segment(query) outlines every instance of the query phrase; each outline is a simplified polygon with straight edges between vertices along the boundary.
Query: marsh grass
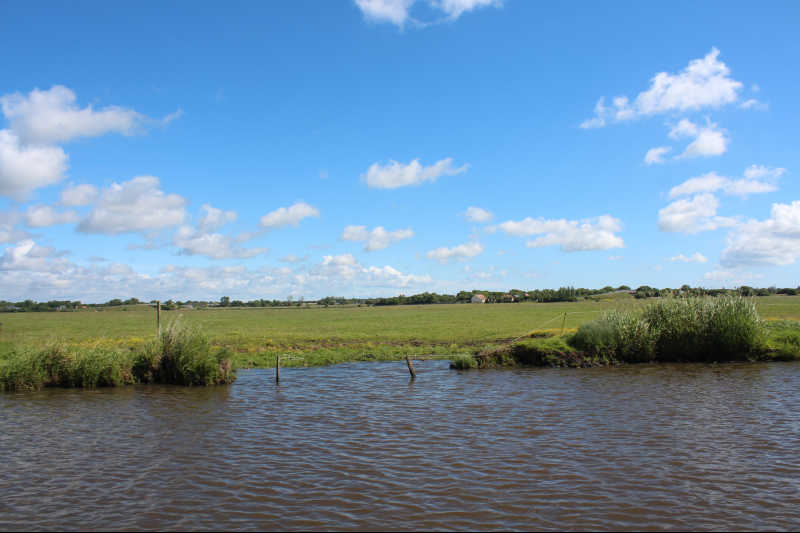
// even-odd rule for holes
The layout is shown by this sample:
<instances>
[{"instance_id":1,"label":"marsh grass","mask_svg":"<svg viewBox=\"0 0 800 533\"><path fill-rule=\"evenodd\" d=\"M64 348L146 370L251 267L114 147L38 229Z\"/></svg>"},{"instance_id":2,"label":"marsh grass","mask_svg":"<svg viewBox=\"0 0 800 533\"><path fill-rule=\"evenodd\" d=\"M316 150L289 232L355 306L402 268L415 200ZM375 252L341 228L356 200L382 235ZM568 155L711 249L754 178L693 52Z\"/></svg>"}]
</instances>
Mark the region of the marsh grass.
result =
<instances>
[{"instance_id":1,"label":"marsh grass","mask_svg":"<svg viewBox=\"0 0 800 533\"><path fill-rule=\"evenodd\" d=\"M195 327L187 327L176 320L166 328L161 337L135 351L110 347L102 345L77 347L55 342L40 350L26 348L4 352L0 358L0 390L27 391L53 386L83 388L91 388L141 383L156 383L186 385L212 385L230 383L235 379L228 352L223 349L213 348L208 339Z\"/></svg>"},{"instance_id":2,"label":"marsh grass","mask_svg":"<svg viewBox=\"0 0 800 533\"><path fill-rule=\"evenodd\" d=\"M758 359L765 351L765 331L753 301L742 297L729 297L664 299L648 305L641 314L630 311L610 311L594 321L582 325L569 340L570 345L580 350L593 354L604 354L620 362L673 361L704 362L715 362Z\"/></svg>"}]
</instances>

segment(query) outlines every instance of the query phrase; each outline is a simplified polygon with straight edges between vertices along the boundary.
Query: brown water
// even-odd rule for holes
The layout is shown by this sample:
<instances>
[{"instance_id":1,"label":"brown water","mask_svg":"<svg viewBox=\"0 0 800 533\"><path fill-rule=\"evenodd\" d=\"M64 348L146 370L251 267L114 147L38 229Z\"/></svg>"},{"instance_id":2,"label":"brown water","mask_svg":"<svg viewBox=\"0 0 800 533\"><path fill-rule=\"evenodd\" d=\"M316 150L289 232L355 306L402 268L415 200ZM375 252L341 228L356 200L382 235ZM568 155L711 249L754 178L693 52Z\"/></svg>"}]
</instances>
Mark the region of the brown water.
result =
<instances>
[{"instance_id":1,"label":"brown water","mask_svg":"<svg viewBox=\"0 0 800 533\"><path fill-rule=\"evenodd\" d=\"M244 371L234 386L216 388L132 387L94 391L46 390L38 393L0 394L0 529L550 529L800 529L800 364L742 365L643 365L617 368L462 372L449 370L445 361L416 362L418 378L410 382L404 363L361 363L309 369L282 369L282 384L276 388L271 370Z\"/></svg>"}]
</instances>

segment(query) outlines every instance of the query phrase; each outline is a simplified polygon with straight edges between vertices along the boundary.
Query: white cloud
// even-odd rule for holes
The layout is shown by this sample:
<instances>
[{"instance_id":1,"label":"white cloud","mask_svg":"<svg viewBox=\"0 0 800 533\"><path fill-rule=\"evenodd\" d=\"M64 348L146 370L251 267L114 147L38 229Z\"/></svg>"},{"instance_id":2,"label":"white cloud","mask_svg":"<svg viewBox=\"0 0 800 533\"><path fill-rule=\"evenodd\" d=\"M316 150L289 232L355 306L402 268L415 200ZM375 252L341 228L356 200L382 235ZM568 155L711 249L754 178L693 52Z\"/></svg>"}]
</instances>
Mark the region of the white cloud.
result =
<instances>
[{"instance_id":1,"label":"white cloud","mask_svg":"<svg viewBox=\"0 0 800 533\"><path fill-rule=\"evenodd\" d=\"M11 197L18 200L25 199L34 189L54 184L62 180L67 168L68 157L60 147L39 145L25 145L20 143L18 136L8 130L0 130L0 195Z\"/></svg>"},{"instance_id":2,"label":"white cloud","mask_svg":"<svg viewBox=\"0 0 800 533\"><path fill-rule=\"evenodd\" d=\"M716 156L725 153L729 140L725 135L725 130L718 129L717 125L709 122L707 126L703 127L697 127L695 138L687 147L683 153L675 158L690 158Z\"/></svg>"},{"instance_id":3,"label":"white cloud","mask_svg":"<svg viewBox=\"0 0 800 533\"><path fill-rule=\"evenodd\" d=\"M456 19L464 13L483 7L494 6L502 6L502 0L438 0L438 2L432 2L432 4L440 9L447 14L449 18Z\"/></svg>"},{"instance_id":4,"label":"white cloud","mask_svg":"<svg viewBox=\"0 0 800 533\"><path fill-rule=\"evenodd\" d=\"M651 148L645 155L644 162L649 165L655 164L659 164L664 162L664 155L670 151L671 151L671 147L665 146Z\"/></svg>"},{"instance_id":5,"label":"white cloud","mask_svg":"<svg viewBox=\"0 0 800 533\"><path fill-rule=\"evenodd\" d=\"M701 176L691 178L680 184L674 187L670 190L669 197L674 198L683 195L688 195L705 192L713 192L723 188L730 180L727 178L717 175L716 172L710 172Z\"/></svg>"},{"instance_id":6,"label":"white cloud","mask_svg":"<svg viewBox=\"0 0 800 533\"><path fill-rule=\"evenodd\" d=\"M594 109L595 113L595 117L586 120L580 124L580 128L585 129L592 129L604 127L606 124L605 116L609 113L609 109L604 104L604 97L600 97L597 102Z\"/></svg>"},{"instance_id":7,"label":"white cloud","mask_svg":"<svg viewBox=\"0 0 800 533\"><path fill-rule=\"evenodd\" d=\"M318 209L304 202L298 202L287 208L282 207L263 216L260 221L260 225L264 228L273 229L289 225L296 226L305 218L314 217L319 217L320 213Z\"/></svg>"},{"instance_id":8,"label":"white cloud","mask_svg":"<svg viewBox=\"0 0 800 533\"><path fill-rule=\"evenodd\" d=\"M762 221L750 220L737 226L727 237L727 248L722 252L721 262L724 267L736 267L744 265L770 265L785 266L795 263L800 256L800 201L794 201L790 204L776 203L772 205L770 218Z\"/></svg>"},{"instance_id":9,"label":"white cloud","mask_svg":"<svg viewBox=\"0 0 800 533\"><path fill-rule=\"evenodd\" d=\"M689 256L685 256L681 254L671 257L669 260L673 262L696 263L705 263L708 261L707 258L700 253L697 252Z\"/></svg>"},{"instance_id":10,"label":"white cloud","mask_svg":"<svg viewBox=\"0 0 800 533\"><path fill-rule=\"evenodd\" d=\"M0 270L5 271L32 271L56 272L66 264L67 260L65 259L52 248L39 246L32 239L27 239L20 242L15 246L6 248L0 260Z\"/></svg>"},{"instance_id":11,"label":"white cloud","mask_svg":"<svg viewBox=\"0 0 800 533\"><path fill-rule=\"evenodd\" d=\"M80 206L85 206L91 204L97 197L99 193L96 187L88 184L79 184L81 185L71 186L66 188L61 192L60 201L62 205L75 207Z\"/></svg>"},{"instance_id":12,"label":"white cloud","mask_svg":"<svg viewBox=\"0 0 800 533\"><path fill-rule=\"evenodd\" d=\"M45 227L62 224L75 223L79 221L79 216L75 211L69 210L59 212L51 206L43 205L36 205L28 207L24 217L26 224L30 227Z\"/></svg>"},{"instance_id":13,"label":"white cloud","mask_svg":"<svg viewBox=\"0 0 800 533\"><path fill-rule=\"evenodd\" d=\"M507 235L520 236L542 235L536 239L527 241L526 246L532 248L550 246L559 246L562 251L570 252L577 251L604 250L623 247L624 243L622 238L614 233L621 231L621 221L609 215L603 215L598 217L578 220L532 218L528 217L520 221L507 221L498 225L495 229L502 229Z\"/></svg>"},{"instance_id":14,"label":"white cloud","mask_svg":"<svg viewBox=\"0 0 800 533\"><path fill-rule=\"evenodd\" d=\"M401 28L409 22L420 27L425 26L442 21L422 22L411 17L410 11L417 0L355 0L356 4L362 12L366 19L375 22L386 22L391 23ZM465 13L479 8L491 6L498 7L502 5L502 0L427 0L427 4L432 10L442 12L445 16L445 20L455 20Z\"/></svg>"},{"instance_id":15,"label":"white cloud","mask_svg":"<svg viewBox=\"0 0 800 533\"><path fill-rule=\"evenodd\" d=\"M470 242L455 246L450 248L446 247L441 247L426 253L426 257L437 261L444 264L452 259L464 260L472 258L482 253L484 250L483 246L478 242Z\"/></svg>"},{"instance_id":16,"label":"white cloud","mask_svg":"<svg viewBox=\"0 0 800 533\"><path fill-rule=\"evenodd\" d=\"M67 87L57 85L46 91L35 89L26 96L19 93L5 95L0 98L3 113L9 121L11 130L25 143L40 144L51 144L64 142L81 137L92 137L114 132L128 135L134 132L145 117L135 111L115 106L94 110L91 105L83 109L75 105L76 94Z\"/></svg>"},{"instance_id":17,"label":"white cloud","mask_svg":"<svg viewBox=\"0 0 800 533\"><path fill-rule=\"evenodd\" d=\"M729 68L718 59L719 49L713 48L704 58L691 60L686 68L675 74L661 72L652 77L650 87L637 95L632 102L625 96L613 98L613 107L602 106L602 99L595 107L595 117L584 122L581 126L585 128L604 126L607 120L622 121L644 116L677 111L695 111L706 108L718 108L736 102L742 83L731 78Z\"/></svg>"},{"instance_id":18,"label":"white cloud","mask_svg":"<svg viewBox=\"0 0 800 533\"><path fill-rule=\"evenodd\" d=\"M19 223L21 217L19 213L15 211L6 211L4 212L0 212L0 243L12 243L31 238L32 236L29 232L17 229L15 226Z\"/></svg>"},{"instance_id":19,"label":"white cloud","mask_svg":"<svg viewBox=\"0 0 800 533\"><path fill-rule=\"evenodd\" d=\"M772 168L753 164L744 171L745 178L750 179L754 179L771 178L776 179L781 177L786 171L786 169L778 167L779 168Z\"/></svg>"},{"instance_id":20,"label":"white cloud","mask_svg":"<svg viewBox=\"0 0 800 533\"><path fill-rule=\"evenodd\" d=\"M695 195L691 200L687 199L677 200L659 211L659 228L663 231L691 234L731 226L736 223L735 219L716 216L718 201L713 194L706 193Z\"/></svg>"},{"instance_id":21,"label":"white cloud","mask_svg":"<svg viewBox=\"0 0 800 533\"><path fill-rule=\"evenodd\" d=\"M668 135L671 139L678 139L686 137L697 137L699 134L699 126L688 119L684 118L679 121L676 125L672 127Z\"/></svg>"},{"instance_id":22,"label":"white cloud","mask_svg":"<svg viewBox=\"0 0 800 533\"><path fill-rule=\"evenodd\" d=\"M348 241L365 242L364 251L373 251L385 249L394 242L401 240L408 239L414 236L414 232L410 229L405 229L392 231L388 231L380 225L369 232L365 226L348 225L344 230L341 239Z\"/></svg>"},{"instance_id":23,"label":"white cloud","mask_svg":"<svg viewBox=\"0 0 800 533\"><path fill-rule=\"evenodd\" d=\"M409 20L409 10L416 0L355 0L356 4L361 10L366 19L376 22L389 22L401 27Z\"/></svg>"},{"instance_id":24,"label":"white cloud","mask_svg":"<svg viewBox=\"0 0 800 533\"><path fill-rule=\"evenodd\" d=\"M283 262L292 263L297 263L305 261L308 257L309 256L306 256L300 257L294 254L289 254L285 256L280 258L279 261Z\"/></svg>"},{"instance_id":25,"label":"white cloud","mask_svg":"<svg viewBox=\"0 0 800 533\"><path fill-rule=\"evenodd\" d=\"M477 207L471 206L467 208L465 213L465 217L470 221L478 223L487 223L493 219L493 215L490 211Z\"/></svg>"},{"instance_id":26,"label":"white cloud","mask_svg":"<svg viewBox=\"0 0 800 533\"><path fill-rule=\"evenodd\" d=\"M753 165L745 170L743 179L733 179L722 176L713 171L703 175L689 179L670 190L669 197L674 198L679 196L707 192L713 192L721 190L730 195L746 196L752 194L772 192L777 190L777 180L786 170L781 168L773 169L761 166Z\"/></svg>"},{"instance_id":27,"label":"white cloud","mask_svg":"<svg viewBox=\"0 0 800 533\"><path fill-rule=\"evenodd\" d=\"M469 168L467 164L454 168L452 158L445 158L427 167L420 164L418 159L414 159L407 165L391 160L385 166L375 162L362 177L370 187L375 188L390 189L413 185L418 185L427 181L434 182L442 175L456 175L464 172Z\"/></svg>"},{"instance_id":28,"label":"white cloud","mask_svg":"<svg viewBox=\"0 0 800 533\"><path fill-rule=\"evenodd\" d=\"M206 233L214 231L227 224L233 222L237 219L237 213L234 211L225 211L214 207L208 204L203 204L201 207L205 213L198 221L198 231L201 232Z\"/></svg>"},{"instance_id":29,"label":"white cloud","mask_svg":"<svg viewBox=\"0 0 800 533\"><path fill-rule=\"evenodd\" d=\"M749 99L739 105L741 109L749 110L751 109L759 111L765 111L769 108L768 104L767 104L756 99Z\"/></svg>"},{"instance_id":30,"label":"white cloud","mask_svg":"<svg viewBox=\"0 0 800 533\"><path fill-rule=\"evenodd\" d=\"M242 248L234 245L230 237L217 233L210 233L187 226L181 226L177 231L172 242L179 247L181 255L201 255L213 259L229 259L234 258L241 259L248 258L265 253L268 249L262 248Z\"/></svg>"},{"instance_id":31,"label":"white cloud","mask_svg":"<svg viewBox=\"0 0 800 533\"><path fill-rule=\"evenodd\" d=\"M155 176L140 176L120 184L114 183L108 188L103 190L89 215L79 225L77 230L87 233L117 234L121 233L163 229L183 223L186 217L185 205L187 200L176 194L165 194L160 188L160 180Z\"/></svg>"},{"instance_id":32,"label":"white cloud","mask_svg":"<svg viewBox=\"0 0 800 533\"><path fill-rule=\"evenodd\" d=\"M719 282L725 282L737 284L741 284L764 278L763 274L756 274L748 272L716 269L715 270L705 273L704 278L707 280Z\"/></svg>"}]
</instances>

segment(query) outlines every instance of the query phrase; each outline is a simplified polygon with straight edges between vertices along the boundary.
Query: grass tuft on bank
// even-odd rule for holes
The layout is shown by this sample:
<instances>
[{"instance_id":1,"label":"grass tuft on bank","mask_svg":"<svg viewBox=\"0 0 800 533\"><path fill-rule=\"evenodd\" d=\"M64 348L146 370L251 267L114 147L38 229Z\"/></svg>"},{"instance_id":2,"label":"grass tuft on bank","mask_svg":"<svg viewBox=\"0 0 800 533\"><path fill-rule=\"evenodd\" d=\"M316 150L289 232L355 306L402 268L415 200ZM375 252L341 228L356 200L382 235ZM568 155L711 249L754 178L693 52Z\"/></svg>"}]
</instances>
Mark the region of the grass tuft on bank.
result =
<instances>
[{"instance_id":1,"label":"grass tuft on bank","mask_svg":"<svg viewBox=\"0 0 800 533\"><path fill-rule=\"evenodd\" d=\"M604 364L655 362L714 362L800 359L800 324L787 321L771 324L761 320L751 299L735 296L729 297L665 299L648 305L643 311L623 310L608 311L596 320L582 324L574 334L564 336L531 338L509 345L499 346L477 353L474 357L478 367L505 366L594 366Z\"/></svg>"},{"instance_id":2,"label":"grass tuft on bank","mask_svg":"<svg viewBox=\"0 0 800 533\"><path fill-rule=\"evenodd\" d=\"M91 388L125 385L137 383L155 383L185 385L213 385L231 383L236 379L228 351L213 348L208 339L198 328L186 326L176 320L164 330L159 338L135 351L102 346L90 347L78 347L55 343L38 350L27 348L9 350L0 357L0 391L28 391L54 386L60 387Z\"/></svg>"}]
</instances>

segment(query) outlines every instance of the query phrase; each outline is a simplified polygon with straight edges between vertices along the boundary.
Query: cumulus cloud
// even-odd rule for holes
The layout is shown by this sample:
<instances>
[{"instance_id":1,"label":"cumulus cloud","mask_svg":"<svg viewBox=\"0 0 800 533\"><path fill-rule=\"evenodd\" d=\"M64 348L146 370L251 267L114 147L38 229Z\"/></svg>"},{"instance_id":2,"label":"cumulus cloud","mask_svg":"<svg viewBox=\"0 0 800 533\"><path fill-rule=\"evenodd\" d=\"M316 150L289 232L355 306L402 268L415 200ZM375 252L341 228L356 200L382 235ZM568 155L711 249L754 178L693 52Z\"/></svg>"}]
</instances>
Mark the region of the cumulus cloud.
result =
<instances>
[{"instance_id":1,"label":"cumulus cloud","mask_svg":"<svg viewBox=\"0 0 800 533\"><path fill-rule=\"evenodd\" d=\"M298 280L303 284L312 284L317 285L330 283L332 286L357 283L366 287L390 287L401 288L422 283L430 283L432 280L429 275L419 275L405 274L388 265L382 267L370 266L362 266L351 254L325 255L321 263L311 268L308 273L298 275Z\"/></svg>"},{"instance_id":2,"label":"cumulus cloud","mask_svg":"<svg viewBox=\"0 0 800 533\"><path fill-rule=\"evenodd\" d=\"M750 109L760 111L765 111L769 108L768 104L767 104L756 99L748 99L740 104L739 106L741 109L750 110Z\"/></svg>"},{"instance_id":3,"label":"cumulus cloud","mask_svg":"<svg viewBox=\"0 0 800 533\"><path fill-rule=\"evenodd\" d=\"M35 271L52 272L57 271L64 266L68 262L54 248L38 246L33 239L27 239L20 242L15 246L6 248L0 260L0 270L7 271Z\"/></svg>"},{"instance_id":4,"label":"cumulus cloud","mask_svg":"<svg viewBox=\"0 0 800 533\"><path fill-rule=\"evenodd\" d=\"M78 222L79 218L78 214L73 210L58 211L51 206L45 205L35 205L29 207L25 213L24 217L26 225L30 227L45 227L62 224L74 223Z\"/></svg>"},{"instance_id":5,"label":"cumulus cloud","mask_svg":"<svg viewBox=\"0 0 800 533\"><path fill-rule=\"evenodd\" d=\"M753 165L744 171L744 177L740 179L733 179L719 175L713 171L700 176L691 178L671 189L668 197L673 198L684 195L690 195L698 193L708 193L720 190L730 195L746 196L752 194L772 192L777 190L777 180L786 170L782 168L773 169L761 166Z\"/></svg>"},{"instance_id":6,"label":"cumulus cloud","mask_svg":"<svg viewBox=\"0 0 800 533\"><path fill-rule=\"evenodd\" d=\"M10 128L24 143L39 144L55 144L82 137L94 137L113 132L129 135L134 132L145 117L136 111L115 106L110 106L97 110L93 109L91 105L84 108L77 107L75 93L67 87L57 85L48 90L35 89L27 95L17 93L5 95L0 98L3 113L10 122Z\"/></svg>"},{"instance_id":7,"label":"cumulus cloud","mask_svg":"<svg viewBox=\"0 0 800 533\"><path fill-rule=\"evenodd\" d=\"M611 106L605 106L601 99L595 107L595 116L581 123L582 128L601 127L610 121L619 122L645 116L678 111L682 112L699 110L707 108L719 108L737 101L743 83L730 78L730 69L719 58L720 50L713 48L704 58L691 60L683 70L674 74L660 72L653 77L649 88L638 94L633 101L624 96L615 97Z\"/></svg>"},{"instance_id":8,"label":"cumulus cloud","mask_svg":"<svg viewBox=\"0 0 800 533\"><path fill-rule=\"evenodd\" d=\"M400 240L408 239L414 236L413 230L409 229L404 229L392 231L388 231L380 225L372 230L367 230L365 226L348 225L344 230L341 239L348 241L365 242L364 251L373 251L385 249L391 244Z\"/></svg>"},{"instance_id":9,"label":"cumulus cloud","mask_svg":"<svg viewBox=\"0 0 800 533\"><path fill-rule=\"evenodd\" d=\"M305 261L308 257L309 256L304 256L300 257L294 254L289 254L285 256L280 258L279 261L289 263L297 263Z\"/></svg>"},{"instance_id":10,"label":"cumulus cloud","mask_svg":"<svg viewBox=\"0 0 800 533\"><path fill-rule=\"evenodd\" d=\"M671 151L671 147L665 146L651 148L645 155L644 162L649 165L655 164L659 164L664 162L664 155L670 151Z\"/></svg>"},{"instance_id":11,"label":"cumulus cloud","mask_svg":"<svg viewBox=\"0 0 800 533\"><path fill-rule=\"evenodd\" d=\"M219 233L206 232L187 226L181 226L177 231L173 239L174 244L180 248L180 255L201 255L213 259L229 259L233 258L242 259L256 256L266 252L267 248L243 248L235 245L230 237Z\"/></svg>"},{"instance_id":12,"label":"cumulus cloud","mask_svg":"<svg viewBox=\"0 0 800 533\"><path fill-rule=\"evenodd\" d=\"M473 241L468 243L461 244L453 247L441 247L427 252L426 255L429 259L435 260L443 264L453 259L462 260L470 259L482 253L484 250L483 246L478 242Z\"/></svg>"},{"instance_id":13,"label":"cumulus cloud","mask_svg":"<svg viewBox=\"0 0 800 533\"><path fill-rule=\"evenodd\" d=\"M531 248L551 246L559 246L564 252L599 250L604 250L623 247L624 243L622 238L615 234L623 228L620 220L609 215L603 215L598 217L578 220L532 218L528 217L520 221L507 221L498 225L493 229L499 229L512 236L524 236L541 235L535 239L527 241L526 246Z\"/></svg>"},{"instance_id":14,"label":"cumulus cloud","mask_svg":"<svg viewBox=\"0 0 800 533\"><path fill-rule=\"evenodd\" d=\"M54 184L62 180L67 169L68 157L60 147L41 145L26 145L21 143L19 137L9 130L0 130L0 195L11 197L18 200L24 200L34 189Z\"/></svg>"},{"instance_id":15,"label":"cumulus cloud","mask_svg":"<svg viewBox=\"0 0 800 533\"><path fill-rule=\"evenodd\" d=\"M487 223L493 219L493 215L490 211L477 207L469 206L465 212L465 216L469 221L479 223Z\"/></svg>"},{"instance_id":16,"label":"cumulus cloud","mask_svg":"<svg viewBox=\"0 0 800 533\"><path fill-rule=\"evenodd\" d=\"M371 188L391 189L414 185L419 185L425 182L433 182L443 175L455 175L465 172L468 168L467 164L454 168L452 158L445 158L429 166L422 166L416 158L409 163L404 164L391 160L385 165L376 162L370 166L366 173L361 176Z\"/></svg>"},{"instance_id":17,"label":"cumulus cloud","mask_svg":"<svg viewBox=\"0 0 800 533\"><path fill-rule=\"evenodd\" d=\"M268 229L274 229L286 226L297 226L304 218L315 217L317 218L321 215L318 209L304 202L298 202L287 208L282 207L271 212L263 216L260 221L261 227Z\"/></svg>"},{"instance_id":18,"label":"cumulus cloud","mask_svg":"<svg viewBox=\"0 0 800 533\"><path fill-rule=\"evenodd\" d=\"M681 199L673 202L659 211L658 223L660 230L670 232L679 232L687 234L693 234L703 231L708 231L731 226L735 224L736 220L732 218L716 216L719 203L717 199L712 193L696 194L692 199Z\"/></svg>"},{"instance_id":19,"label":"cumulus cloud","mask_svg":"<svg viewBox=\"0 0 800 533\"><path fill-rule=\"evenodd\" d=\"M776 203L772 205L770 218L762 221L756 220L750 220L737 226L727 237L727 248L722 252L721 262L724 267L736 267L746 265L772 265L783 266L794 264L800 256L800 201L794 201L790 204Z\"/></svg>"},{"instance_id":20,"label":"cumulus cloud","mask_svg":"<svg viewBox=\"0 0 800 533\"><path fill-rule=\"evenodd\" d=\"M237 213L234 211L226 211L214 207L208 204L203 204L200 208L205 212L200 218L198 222L198 231L206 233L214 231L227 224L233 222L237 219Z\"/></svg>"},{"instance_id":21,"label":"cumulus cloud","mask_svg":"<svg viewBox=\"0 0 800 533\"><path fill-rule=\"evenodd\" d=\"M737 271L718 269L715 270L705 273L704 278L707 280L717 282L725 282L737 284L741 284L764 278L763 274L758 274L742 271Z\"/></svg>"},{"instance_id":22,"label":"cumulus cloud","mask_svg":"<svg viewBox=\"0 0 800 533\"><path fill-rule=\"evenodd\" d=\"M707 258L700 253L697 252L689 256L685 256L681 254L671 257L669 260L673 262L696 263L707 263Z\"/></svg>"},{"instance_id":23,"label":"cumulus cloud","mask_svg":"<svg viewBox=\"0 0 800 533\"><path fill-rule=\"evenodd\" d=\"M160 188L160 180L153 176L140 176L119 184L115 182L101 193L89 215L80 222L77 230L87 233L116 234L161 229L182 224L186 217L186 199L176 194L166 194Z\"/></svg>"},{"instance_id":24,"label":"cumulus cloud","mask_svg":"<svg viewBox=\"0 0 800 533\"><path fill-rule=\"evenodd\" d=\"M97 188L88 184L79 184L81 185L70 186L61 191L60 202L62 205L74 207L82 206L86 206L92 203L97 197L99 193Z\"/></svg>"},{"instance_id":25,"label":"cumulus cloud","mask_svg":"<svg viewBox=\"0 0 800 533\"><path fill-rule=\"evenodd\" d=\"M713 124L709 120L706 126L699 126L683 118L678 126L674 127L669 134L672 138L693 137L694 139L686 148L682 154L676 156L676 159L715 156L725 153L729 140L725 134L725 130L720 129L717 124Z\"/></svg>"},{"instance_id":26,"label":"cumulus cloud","mask_svg":"<svg viewBox=\"0 0 800 533\"><path fill-rule=\"evenodd\" d=\"M419 26L426 26L440 21L435 20L431 22L424 22L414 19L410 12L417 0L355 0L355 2L367 20L375 22L385 22L393 24L401 28L410 23ZM427 0L428 7L436 12L440 12L445 16L445 20L455 20L465 13L479 8L491 6L502 6L502 0Z\"/></svg>"},{"instance_id":27,"label":"cumulus cloud","mask_svg":"<svg viewBox=\"0 0 800 533\"><path fill-rule=\"evenodd\" d=\"M401 27L409 20L409 10L416 0L356 0L356 4L362 12L366 19L375 22L388 22Z\"/></svg>"},{"instance_id":28,"label":"cumulus cloud","mask_svg":"<svg viewBox=\"0 0 800 533\"><path fill-rule=\"evenodd\" d=\"M20 221L21 217L19 213L15 211L7 211L3 212L0 212L0 243L13 243L33 237L28 231L21 230L16 227Z\"/></svg>"}]
</instances>

